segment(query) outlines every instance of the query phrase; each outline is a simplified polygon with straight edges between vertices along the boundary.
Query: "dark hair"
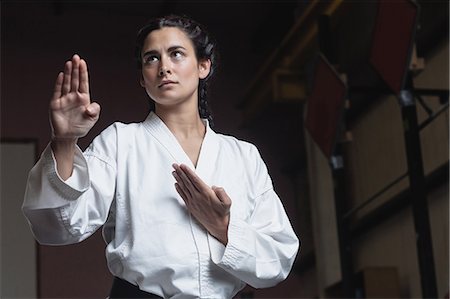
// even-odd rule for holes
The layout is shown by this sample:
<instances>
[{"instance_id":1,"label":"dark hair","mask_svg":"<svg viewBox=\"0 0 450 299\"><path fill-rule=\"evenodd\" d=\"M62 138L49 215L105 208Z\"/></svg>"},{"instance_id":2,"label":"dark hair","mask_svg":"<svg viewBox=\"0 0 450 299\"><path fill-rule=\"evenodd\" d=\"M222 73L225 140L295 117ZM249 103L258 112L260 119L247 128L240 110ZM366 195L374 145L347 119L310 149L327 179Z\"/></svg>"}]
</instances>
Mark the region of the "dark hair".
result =
<instances>
[{"instance_id":1,"label":"dark hair","mask_svg":"<svg viewBox=\"0 0 450 299\"><path fill-rule=\"evenodd\" d=\"M198 89L198 109L201 118L206 118L212 125L212 118L207 99L208 84L215 71L217 63L216 43L201 24L185 16L170 15L164 17L153 19L139 30L136 41L135 55L137 60L138 68L140 71L142 68L142 50L145 40L149 33L155 30L161 29L164 27L175 27L181 29L189 38L192 42L195 50L197 61L208 59L211 61L211 68L207 77L203 79L200 79Z\"/></svg>"}]
</instances>

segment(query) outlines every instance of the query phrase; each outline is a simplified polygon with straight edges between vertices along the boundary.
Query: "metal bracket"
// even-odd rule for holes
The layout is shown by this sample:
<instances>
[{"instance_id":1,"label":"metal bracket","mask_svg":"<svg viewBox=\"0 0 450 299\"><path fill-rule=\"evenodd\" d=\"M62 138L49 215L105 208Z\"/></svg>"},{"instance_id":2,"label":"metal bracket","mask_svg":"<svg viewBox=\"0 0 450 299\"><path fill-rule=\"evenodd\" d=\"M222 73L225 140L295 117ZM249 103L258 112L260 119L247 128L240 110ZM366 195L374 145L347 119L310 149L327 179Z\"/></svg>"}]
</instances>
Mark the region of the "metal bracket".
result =
<instances>
[{"instance_id":1,"label":"metal bracket","mask_svg":"<svg viewBox=\"0 0 450 299\"><path fill-rule=\"evenodd\" d=\"M344 164L342 156L332 156L330 160L330 162L334 170L340 169L344 167Z\"/></svg>"},{"instance_id":2,"label":"metal bracket","mask_svg":"<svg viewBox=\"0 0 450 299\"><path fill-rule=\"evenodd\" d=\"M411 90L401 90L398 98L399 100L400 105L403 107L411 106L415 105L414 100L414 96Z\"/></svg>"}]
</instances>

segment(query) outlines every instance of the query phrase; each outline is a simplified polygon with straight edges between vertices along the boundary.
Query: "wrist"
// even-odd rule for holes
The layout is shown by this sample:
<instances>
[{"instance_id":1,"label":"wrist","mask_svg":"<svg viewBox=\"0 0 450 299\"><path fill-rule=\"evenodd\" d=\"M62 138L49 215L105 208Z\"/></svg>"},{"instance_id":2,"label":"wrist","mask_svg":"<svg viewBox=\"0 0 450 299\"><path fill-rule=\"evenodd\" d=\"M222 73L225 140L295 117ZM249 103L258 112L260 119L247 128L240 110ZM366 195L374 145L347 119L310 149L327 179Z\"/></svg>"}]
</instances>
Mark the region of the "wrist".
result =
<instances>
[{"instance_id":1,"label":"wrist","mask_svg":"<svg viewBox=\"0 0 450 299\"><path fill-rule=\"evenodd\" d=\"M65 149L74 147L77 144L78 138L64 138L52 137L51 141L51 145L54 150L58 148Z\"/></svg>"},{"instance_id":2,"label":"wrist","mask_svg":"<svg viewBox=\"0 0 450 299\"><path fill-rule=\"evenodd\" d=\"M59 158L59 157L64 158L72 157L74 155L75 149L77 143L77 139L67 138L52 138L51 143L51 148L54 154Z\"/></svg>"},{"instance_id":3,"label":"wrist","mask_svg":"<svg viewBox=\"0 0 450 299\"><path fill-rule=\"evenodd\" d=\"M226 246L228 242L228 230L229 220L229 216L227 216L224 221L224 222L221 226L217 228L216 233L214 236L224 245Z\"/></svg>"},{"instance_id":4,"label":"wrist","mask_svg":"<svg viewBox=\"0 0 450 299\"><path fill-rule=\"evenodd\" d=\"M76 144L78 139L67 139L53 138L51 142L51 148L53 152L55 159L56 159L57 171L59 175L64 181L68 179L72 174Z\"/></svg>"}]
</instances>

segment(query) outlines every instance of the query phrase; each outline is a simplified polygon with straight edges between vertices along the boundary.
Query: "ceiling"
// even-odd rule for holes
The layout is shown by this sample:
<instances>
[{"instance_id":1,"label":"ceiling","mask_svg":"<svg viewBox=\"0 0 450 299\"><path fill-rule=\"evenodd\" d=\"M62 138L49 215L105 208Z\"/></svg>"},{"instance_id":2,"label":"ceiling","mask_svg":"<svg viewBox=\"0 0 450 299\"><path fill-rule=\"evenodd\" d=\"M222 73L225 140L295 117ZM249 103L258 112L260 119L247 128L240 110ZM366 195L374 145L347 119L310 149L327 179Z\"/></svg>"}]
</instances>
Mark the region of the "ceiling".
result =
<instances>
[{"instance_id":1,"label":"ceiling","mask_svg":"<svg viewBox=\"0 0 450 299\"><path fill-rule=\"evenodd\" d=\"M52 8L55 15L62 15L68 12L81 11L95 11L110 14L116 14L122 16L132 16L149 18L170 14L176 14L187 15L204 24L226 50L233 45L232 41L245 39L252 47L258 57L270 53L276 45L281 40L292 25L295 19L307 5L309 1L260 1L250 0L238 1L234 0L230 1L217 0L177 1L151 0L153 1L81 1L77 2L71 1L53 1L48 3Z\"/></svg>"}]
</instances>

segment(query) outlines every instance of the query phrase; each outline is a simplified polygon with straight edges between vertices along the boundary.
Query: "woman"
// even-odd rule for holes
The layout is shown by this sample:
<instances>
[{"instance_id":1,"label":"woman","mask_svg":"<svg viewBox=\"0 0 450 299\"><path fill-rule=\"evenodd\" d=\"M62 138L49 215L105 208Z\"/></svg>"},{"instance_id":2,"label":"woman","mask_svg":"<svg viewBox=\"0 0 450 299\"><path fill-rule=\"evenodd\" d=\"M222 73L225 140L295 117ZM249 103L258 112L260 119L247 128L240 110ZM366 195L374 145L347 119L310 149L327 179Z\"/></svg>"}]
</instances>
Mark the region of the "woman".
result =
<instances>
[{"instance_id":1,"label":"woman","mask_svg":"<svg viewBox=\"0 0 450 299\"><path fill-rule=\"evenodd\" d=\"M78 139L86 135L98 119L101 106L90 102L87 65L78 55L74 55L57 78L53 97L50 103L50 119L53 138L30 173L23 208L37 241L43 244L69 244L82 241L103 225L103 235L107 244L106 253L109 268L115 278L110 297L215 298L231 298L248 283L255 288L273 286L287 277L297 253L299 244L281 203L274 190L264 163L253 145L212 131L208 122L209 114L206 103L206 86L215 66L215 45L202 27L193 20L176 16L170 16L152 21L139 32L137 40L137 57L142 76L140 82L154 105L145 122L129 124L115 123L102 132L83 154L76 144Z\"/></svg>"}]
</instances>

